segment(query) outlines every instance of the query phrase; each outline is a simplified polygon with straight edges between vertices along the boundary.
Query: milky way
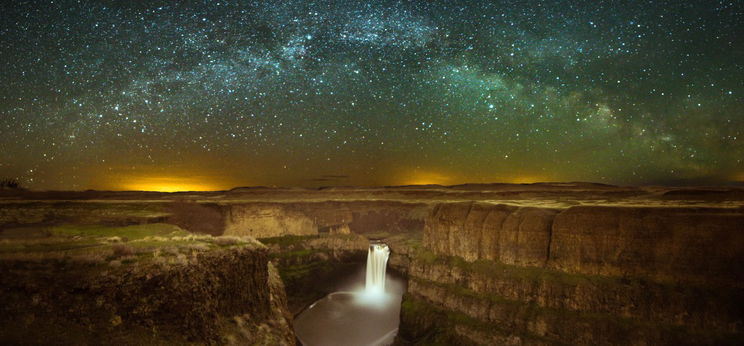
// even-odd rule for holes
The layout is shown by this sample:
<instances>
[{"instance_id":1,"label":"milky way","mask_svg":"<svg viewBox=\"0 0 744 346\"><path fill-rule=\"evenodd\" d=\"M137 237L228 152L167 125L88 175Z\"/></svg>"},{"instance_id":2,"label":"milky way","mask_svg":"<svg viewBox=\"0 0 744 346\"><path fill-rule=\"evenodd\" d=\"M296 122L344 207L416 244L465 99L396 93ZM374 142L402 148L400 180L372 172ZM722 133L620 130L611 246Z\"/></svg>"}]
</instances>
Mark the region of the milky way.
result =
<instances>
[{"instance_id":1,"label":"milky way","mask_svg":"<svg viewBox=\"0 0 744 346\"><path fill-rule=\"evenodd\" d=\"M27 187L56 189L125 188L127 181L142 179L197 179L219 188L241 185L374 185L429 183L559 181L576 180L623 184L744 182L744 2L740 1L507 1L289 1L254 1L152 2L84 1L24 2L3 5L0 44L0 175L19 178Z\"/></svg>"}]
</instances>

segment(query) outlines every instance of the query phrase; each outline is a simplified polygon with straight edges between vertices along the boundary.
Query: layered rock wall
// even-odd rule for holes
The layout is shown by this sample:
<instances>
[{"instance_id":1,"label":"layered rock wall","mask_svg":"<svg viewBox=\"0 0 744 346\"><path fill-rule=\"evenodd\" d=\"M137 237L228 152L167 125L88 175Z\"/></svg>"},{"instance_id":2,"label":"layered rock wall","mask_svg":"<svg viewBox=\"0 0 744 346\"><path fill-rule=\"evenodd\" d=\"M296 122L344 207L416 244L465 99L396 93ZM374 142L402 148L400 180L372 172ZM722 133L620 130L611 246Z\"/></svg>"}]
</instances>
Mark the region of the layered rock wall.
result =
<instances>
[{"instance_id":1,"label":"layered rock wall","mask_svg":"<svg viewBox=\"0 0 744 346\"><path fill-rule=\"evenodd\" d=\"M476 344L721 344L734 344L743 339L744 293L741 280L744 275L744 212L738 209L576 207L560 210L471 203L448 203L437 206L426 219L422 249L414 255L409 267L409 293L404 300L401 335L413 338L452 338Z\"/></svg>"},{"instance_id":2,"label":"layered rock wall","mask_svg":"<svg viewBox=\"0 0 744 346\"><path fill-rule=\"evenodd\" d=\"M482 260L493 260L508 264L523 265L544 265L548 258L550 243L551 227L558 210L498 205L494 206L475 203L453 203L438 205L426 221L423 241L426 247L440 253L463 258L469 261Z\"/></svg>"},{"instance_id":3,"label":"layered rock wall","mask_svg":"<svg viewBox=\"0 0 744 346\"><path fill-rule=\"evenodd\" d=\"M179 264L165 265L145 260L113 267L109 267L81 260L62 260L42 259L34 261L6 260L0 262L2 290L0 296L3 312L0 321L0 340L9 344L58 342L77 344L103 343L120 344L205 343L229 343L242 335L242 339L263 344L263 340L272 340L272 344L294 344L293 334L289 325L285 294L281 282L272 276L266 248L247 246L194 252L192 257ZM271 329L260 329L262 323L271 325ZM251 321L236 325L232 320Z\"/></svg>"},{"instance_id":4,"label":"layered rock wall","mask_svg":"<svg viewBox=\"0 0 744 346\"><path fill-rule=\"evenodd\" d=\"M421 231L424 224L423 220L430 210L428 205L391 202L326 202L272 203L245 203L224 205L225 213L225 235L246 235L258 238L265 238L292 235L314 235L320 233L351 233L408 232Z\"/></svg>"},{"instance_id":5,"label":"layered rock wall","mask_svg":"<svg viewBox=\"0 0 744 346\"><path fill-rule=\"evenodd\" d=\"M621 276L640 276L660 280L689 280L705 283L720 283L741 284L744 277L744 211L737 209L658 208L573 207L559 214L554 220L549 267L559 270L585 274Z\"/></svg>"},{"instance_id":6,"label":"layered rock wall","mask_svg":"<svg viewBox=\"0 0 744 346\"><path fill-rule=\"evenodd\" d=\"M275 237L289 235L312 235L318 233L318 225L313 219L301 211L296 210L289 206L278 204L245 204L231 206L227 209L227 213L224 234L229 235L250 236L256 238L262 238Z\"/></svg>"}]
</instances>

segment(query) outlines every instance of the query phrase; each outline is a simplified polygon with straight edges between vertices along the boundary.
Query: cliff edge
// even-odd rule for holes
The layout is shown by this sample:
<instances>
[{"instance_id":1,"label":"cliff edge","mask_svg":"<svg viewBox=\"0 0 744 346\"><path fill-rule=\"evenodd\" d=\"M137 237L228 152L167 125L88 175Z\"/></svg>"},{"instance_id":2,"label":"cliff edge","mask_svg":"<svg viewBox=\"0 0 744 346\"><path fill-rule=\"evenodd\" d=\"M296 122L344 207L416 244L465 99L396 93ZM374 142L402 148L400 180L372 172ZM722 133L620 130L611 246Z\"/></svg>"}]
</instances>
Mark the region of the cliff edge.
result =
<instances>
[{"instance_id":1,"label":"cliff edge","mask_svg":"<svg viewBox=\"0 0 744 346\"><path fill-rule=\"evenodd\" d=\"M282 284L268 260L268 249L251 238L198 236L192 235L171 225L152 224L126 227L72 226L50 228L37 236L3 241L0 245L0 286L0 341L10 344L47 343L51 341L79 344L212 344L263 343L294 345L294 339Z\"/></svg>"},{"instance_id":2,"label":"cliff edge","mask_svg":"<svg viewBox=\"0 0 744 346\"><path fill-rule=\"evenodd\" d=\"M426 220L421 248L411 257L408 294L404 298L401 320L401 338L413 342L458 342L466 344L552 345L643 344L675 345L694 344L737 344L744 340L744 287L741 280L744 275L744 212L739 208L719 208L580 206L563 209L525 207L470 202L466 203L444 203L436 206Z\"/></svg>"}]
</instances>

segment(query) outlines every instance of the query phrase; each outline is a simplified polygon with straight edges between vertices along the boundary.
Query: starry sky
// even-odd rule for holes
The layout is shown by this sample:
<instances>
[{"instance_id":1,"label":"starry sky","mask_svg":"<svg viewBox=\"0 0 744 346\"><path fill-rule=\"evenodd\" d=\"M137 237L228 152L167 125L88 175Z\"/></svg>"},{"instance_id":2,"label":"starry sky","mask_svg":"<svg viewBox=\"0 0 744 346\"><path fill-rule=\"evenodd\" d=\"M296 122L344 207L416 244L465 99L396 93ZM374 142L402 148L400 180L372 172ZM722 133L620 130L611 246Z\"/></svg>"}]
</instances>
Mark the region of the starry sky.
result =
<instances>
[{"instance_id":1,"label":"starry sky","mask_svg":"<svg viewBox=\"0 0 744 346\"><path fill-rule=\"evenodd\" d=\"M54 1L2 2L0 30L0 177L15 177L31 189L217 189L253 185L286 186L448 184L473 182L590 181L617 184L725 184L744 180L744 1L350 1Z\"/></svg>"}]
</instances>

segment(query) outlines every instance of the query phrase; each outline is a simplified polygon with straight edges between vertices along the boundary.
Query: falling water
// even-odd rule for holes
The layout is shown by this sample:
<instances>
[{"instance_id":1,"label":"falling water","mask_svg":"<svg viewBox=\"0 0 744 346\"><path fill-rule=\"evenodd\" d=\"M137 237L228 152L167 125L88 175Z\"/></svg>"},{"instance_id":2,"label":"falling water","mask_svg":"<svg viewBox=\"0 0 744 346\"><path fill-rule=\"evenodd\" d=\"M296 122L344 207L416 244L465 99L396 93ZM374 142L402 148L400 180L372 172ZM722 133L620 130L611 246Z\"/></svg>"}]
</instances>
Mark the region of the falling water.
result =
<instances>
[{"instance_id":1,"label":"falling water","mask_svg":"<svg viewBox=\"0 0 744 346\"><path fill-rule=\"evenodd\" d=\"M380 346L392 344L398 330L401 299L405 289L404 282L398 278L392 277L386 279L386 268L391 249L384 243L374 242L369 245L366 269L355 275L354 283L344 287L349 290L343 289L332 293L312 304L294 320L295 334L302 344L306 346L335 345L349 345Z\"/></svg>"},{"instance_id":2,"label":"falling water","mask_svg":"<svg viewBox=\"0 0 744 346\"><path fill-rule=\"evenodd\" d=\"M379 295L385 293L385 287L386 267L390 251L386 244L371 244L368 250L366 273L366 293L369 294Z\"/></svg>"}]
</instances>

